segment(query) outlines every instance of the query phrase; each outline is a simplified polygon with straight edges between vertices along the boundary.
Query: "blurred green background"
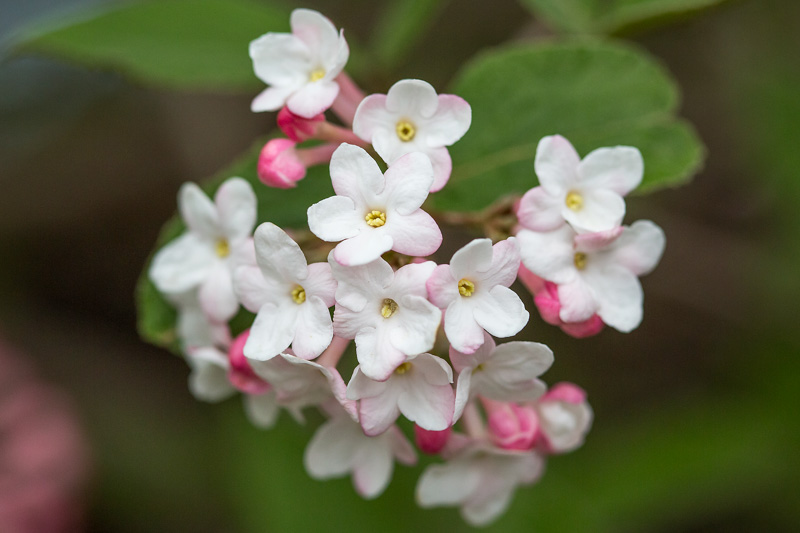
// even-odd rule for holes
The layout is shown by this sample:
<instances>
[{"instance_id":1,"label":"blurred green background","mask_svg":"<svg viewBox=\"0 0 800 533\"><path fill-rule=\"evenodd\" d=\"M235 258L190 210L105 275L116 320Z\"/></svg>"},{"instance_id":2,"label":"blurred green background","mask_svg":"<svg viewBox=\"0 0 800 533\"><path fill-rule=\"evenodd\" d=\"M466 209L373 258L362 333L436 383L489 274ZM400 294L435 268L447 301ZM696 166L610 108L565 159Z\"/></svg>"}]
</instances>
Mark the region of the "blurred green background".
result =
<instances>
[{"instance_id":1,"label":"blurred green background","mask_svg":"<svg viewBox=\"0 0 800 533\"><path fill-rule=\"evenodd\" d=\"M599 337L576 341L533 316L524 338L548 343L557 356L546 382L572 381L586 388L597 419L582 450L551 459L540 483L517 491L512 508L487 531L797 531L800 527L800 416L799 379L800 215L800 3L790 0L742 0L694 2L704 10L672 16L643 16L626 8L633 0L614 2L623 15L610 15L603 2L542 0L349 2L313 0L302 5L317 9L345 28L352 47L350 68L368 92L384 92L397 78L417 77L446 88L463 62L486 47L510 41L588 39L587 34L610 33L644 48L671 72L683 94L679 115L693 123L708 152L704 169L687 185L629 198L627 222L648 217L665 229L668 246L660 267L645 279L645 321L630 335L605 330ZM91 11L117 2L0 1L0 331L35 363L42 377L72 395L92 450L93 479L86 493L86 531L160 531L223 532L278 531L468 531L455 510L418 510L412 492L421 469L398 466L389 489L374 502L362 502L346 479L321 483L307 478L301 456L317 421L300 428L283 414L278 427L266 433L249 426L237 399L213 406L196 402L186 390L187 366L182 360L137 338L134 285L162 226L174 212L176 190L183 181L200 181L219 172L274 126L274 114L250 114L248 103L260 86L256 78L237 78L239 70L198 72L191 65L227 64L230 56L249 68L245 49L224 43L248 42L234 27L215 34L220 42L186 41L160 71L143 75L135 63L107 69L119 46L56 51L63 39L44 47L19 46L53 27L84 19ZM179 12L156 28L169 44ZM153 34L138 44L152 58ZM376 48L371 36L385 36Z\"/></svg>"}]
</instances>

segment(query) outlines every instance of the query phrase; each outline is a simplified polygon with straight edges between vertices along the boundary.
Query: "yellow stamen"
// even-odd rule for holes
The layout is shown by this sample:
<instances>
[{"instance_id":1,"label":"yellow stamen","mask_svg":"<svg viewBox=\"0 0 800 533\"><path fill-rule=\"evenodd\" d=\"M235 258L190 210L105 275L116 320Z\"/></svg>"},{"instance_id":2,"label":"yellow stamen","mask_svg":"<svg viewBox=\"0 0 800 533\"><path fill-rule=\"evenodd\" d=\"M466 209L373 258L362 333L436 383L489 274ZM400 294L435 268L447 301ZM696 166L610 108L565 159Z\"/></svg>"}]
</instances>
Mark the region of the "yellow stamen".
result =
<instances>
[{"instance_id":1,"label":"yellow stamen","mask_svg":"<svg viewBox=\"0 0 800 533\"><path fill-rule=\"evenodd\" d=\"M370 226L375 228L380 227L384 225L386 221L386 214L383 212L377 210L373 210L365 216L366 223Z\"/></svg>"},{"instance_id":2,"label":"yellow stamen","mask_svg":"<svg viewBox=\"0 0 800 533\"><path fill-rule=\"evenodd\" d=\"M406 373L411 369L412 365L408 362L405 362L400 365L399 365L395 371L396 374L402 375Z\"/></svg>"},{"instance_id":3,"label":"yellow stamen","mask_svg":"<svg viewBox=\"0 0 800 533\"><path fill-rule=\"evenodd\" d=\"M587 256L585 253L577 252L574 256L574 264L577 269L582 270L586 267L587 261Z\"/></svg>"},{"instance_id":4,"label":"yellow stamen","mask_svg":"<svg viewBox=\"0 0 800 533\"><path fill-rule=\"evenodd\" d=\"M573 211L577 212L581 210L584 204L584 200L581 194L575 191L570 191L567 195L565 201L567 207Z\"/></svg>"},{"instance_id":5,"label":"yellow stamen","mask_svg":"<svg viewBox=\"0 0 800 533\"><path fill-rule=\"evenodd\" d=\"M304 303L306 299L306 295L305 291L303 287L298 285L292 289L291 294L292 298L297 305Z\"/></svg>"},{"instance_id":6,"label":"yellow stamen","mask_svg":"<svg viewBox=\"0 0 800 533\"><path fill-rule=\"evenodd\" d=\"M467 279L461 279L458 283L458 288L459 292L462 297L471 297L475 290L475 284Z\"/></svg>"},{"instance_id":7,"label":"yellow stamen","mask_svg":"<svg viewBox=\"0 0 800 533\"><path fill-rule=\"evenodd\" d=\"M484 366L482 363L478 365L473 369L472 374L476 373L477 372L482 371L484 370Z\"/></svg>"},{"instance_id":8,"label":"yellow stamen","mask_svg":"<svg viewBox=\"0 0 800 533\"><path fill-rule=\"evenodd\" d=\"M381 309L381 314L384 318L388 319L396 312L398 308L398 304L393 300L388 298L383 300L383 305Z\"/></svg>"},{"instance_id":9,"label":"yellow stamen","mask_svg":"<svg viewBox=\"0 0 800 533\"><path fill-rule=\"evenodd\" d=\"M230 248L227 240L223 239L218 239L215 246L215 250L218 257L222 258L226 258L230 253Z\"/></svg>"},{"instance_id":10,"label":"yellow stamen","mask_svg":"<svg viewBox=\"0 0 800 533\"><path fill-rule=\"evenodd\" d=\"M416 133L415 126L410 122L406 120L400 120L396 125L396 132L401 141L406 142L412 141Z\"/></svg>"},{"instance_id":11,"label":"yellow stamen","mask_svg":"<svg viewBox=\"0 0 800 533\"><path fill-rule=\"evenodd\" d=\"M312 70L309 76L309 81L311 82L315 82L321 79L325 76L326 72L323 68L319 68Z\"/></svg>"}]
</instances>

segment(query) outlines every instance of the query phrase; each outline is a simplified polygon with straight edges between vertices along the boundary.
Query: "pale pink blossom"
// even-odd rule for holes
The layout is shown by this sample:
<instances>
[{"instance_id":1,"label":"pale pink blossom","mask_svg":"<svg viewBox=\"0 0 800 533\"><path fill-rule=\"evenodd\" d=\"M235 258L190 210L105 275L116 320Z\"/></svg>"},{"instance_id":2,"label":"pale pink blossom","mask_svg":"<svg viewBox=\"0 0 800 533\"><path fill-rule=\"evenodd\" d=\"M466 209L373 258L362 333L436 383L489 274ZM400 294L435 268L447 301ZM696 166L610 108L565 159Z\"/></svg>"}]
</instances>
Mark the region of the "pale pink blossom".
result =
<instances>
[{"instance_id":1,"label":"pale pink blossom","mask_svg":"<svg viewBox=\"0 0 800 533\"><path fill-rule=\"evenodd\" d=\"M591 426L593 415L591 408L586 400L586 393L579 387L570 383L558 383L534 404L538 415L541 445L547 453L559 454L571 451L581 446Z\"/></svg>"}]
</instances>

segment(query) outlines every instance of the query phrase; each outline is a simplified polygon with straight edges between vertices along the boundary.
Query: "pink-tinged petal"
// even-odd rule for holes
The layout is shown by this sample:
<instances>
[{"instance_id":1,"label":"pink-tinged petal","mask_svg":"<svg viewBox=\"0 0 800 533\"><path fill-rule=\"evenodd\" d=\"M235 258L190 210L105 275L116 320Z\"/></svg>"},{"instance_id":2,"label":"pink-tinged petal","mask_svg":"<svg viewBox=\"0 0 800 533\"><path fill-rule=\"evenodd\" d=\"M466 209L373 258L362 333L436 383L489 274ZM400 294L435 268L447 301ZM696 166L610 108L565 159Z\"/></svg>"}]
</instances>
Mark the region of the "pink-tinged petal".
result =
<instances>
[{"instance_id":1,"label":"pink-tinged petal","mask_svg":"<svg viewBox=\"0 0 800 533\"><path fill-rule=\"evenodd\" d=\"M338 46L338 33L336 28L330 20L316 11L308 9L299 8L293 10L290 17L290 22L292 34L306 44L309 50L319 53L323 51L334 49Z\"/></svg>"},{"instance_id":2,"label":"pink-tinged petal","mask_svg":"<svg viewBox=\"0 0 800 533\"><path fill-rule=\"evenodd\" d=\"M483 334L484 338L483 342L479 348L473 353L460 352L456 350L451 346L449 353L450 360L457 372L462 372L465 368L469 368L473 369L491 358L496 347L496 344L492 336L485 332Z\"/></svg>"},{"instance_id":3,"label":"pink-tinged petal","mask_svg":"<svg viewBox=\"0 0 800 533\"><path fill-rule=\"evenodd\" d=\"M251 328L251 332L244 349L245 357L259 361L267 361L284 351L291 343L295 334L298 310L293 307L279 306L267 302L258 313Z\"/></svg>"},{"instance_id":4,"label":"pink-tinged petal","mask_svg":"<svg viewBox=\"0 0 800 533\"><path fill-rule=\"evenodd\" d=\"M256 230L254 237L255 243L256 258L259 266L264 274L265 278L274 278L286 283L294 283L307 277L308 272L306 259L298 244L280 228L272 223L267 222L261 224Z\"/></svg>"},{"instance_id":5,"label":"pink-tinged petal","mask_svg":"<svg viewBox=\"0 0 800 533\"><path fill-rule=\"evenodd\" d=\"M373 499L380 495L388 485L391 479L394 465L391 448L384 443L372 443L363 449L359 456L359 460L355 463L353 471L353 482L356 490L364 499Z\"/></svg>"},{"instance_id":6,"label":"pink-tinged petal","mask_svg":"<svg viewBox=\"0 0 800 533\"><path fill-rule=\"evenodd\" d=\"M585 402L577 403L554 401L543 401L538 406L539 415L545 449L550 453L564 453L575 449L581 446L591 426L593 414L589 405Z\"/></svg>"},{"instance_id":7,"label":"pink-tinged petal","mask_svg":"<svg viewBox=\"0 0 800 533\"><path fill-rule=\"evenodd\" d=\"M435 263L431 261L425 261L406 265L398 269L394 274L394 278L391 283L391 297L401 298L406 295L412 295L427 299L427 294L426 283L433 273L436 267Z\"/></svg>"},{"instance_id":8,"label":"pink-tinged petal","mask_svg":"<svg viewBox=\"0 0 800 533\"><path fill-rule=\"evenodd\" d=\"M417 457L414 448L397 426L393 426L386 434L388 439L390 439L392 452L399 463L411 466L417 464Z\"/></svg>"},{"instance_id":9,"label":"pink-tinged petal","mask_svg":"<svg viewBox=\"0 0 800 533\"><path fill-rule=\"evenodd\" d=\"M383 227L379 228L368 228L356 236L345 240L339 243L333 250L333 257L340 264L346 266L361 266L379 259L382 254L392 249L394 241L392 236Z\"/></svg>"},{"instance_id":10,"label":"pink-tinged petal","mask_svg":"<svg viewBox=\"0 0 800 533\"><path fill-rule=\"evenodd\" d=\"M541 185L530 190L522 197L517 212L517 216L521 225L528 229L541 232L545 232L554 230L560 227L564 224L564 218L562 215L562 202L559 198L548 193Z\"/></svg>"},{"instance_id":11,"label":"pink-tinged petal","mask_svg":"<svg viewBox=\"0 0 800 533\"><path fill-rule=\"evenodd\" d=\"M371 143L375 132L395 127L396 120L395 115L387 111L386 106L386 95L380 94L372 94L363 99L357 108L353 122L353 131L357 136L366 141Z\"/></svg>"},{"instance_id":12,"label":"pink-tinged petal","mask_svg":"<svg viewBox=\"0 0 800 533\"><path fill-rule=\"evenodd\" d=\"M566 382L562 382L554 385L540 400L541 402L550 401L558 401L575 404L579 404L585 402L587 398L586 392L580 387L571 383Z\"/></svg>"},{"instance_id":13,"label":"pink-tinged petal","mask_svg":"<svg viewBox=\"0 0 800 533\"><path fill-rule=\"evenodd\" d=\"M641 182L644 170L644 163L640 151L634 147L619 146L611 148L603 148L597 149L588 154L579 164L577 170L581 187L596 189L608 189L622 196L636 188Z\"/></svg>"},{"instance_id":14,"label":"pink-tinged petal","mask_svg":"<svg viewBox=\"0 0 800 533\"><path fill-rule=\"evenodd\" d=\"M560 228L551 232L542 233L525 230L519 231L517 235L520 247L520 252L522 261L528 270L544 279L558 284L570 282L576 278L577 272L574 262L575 252L573 246L573 240L576 233L569 226L565 225Z\"/></svg>"},{"instance_id":15,"label":"pink-tinged petal","mask_svg":"<svg viewBox=\"0 0 800 533\"><path fill-rule=\"evenodd\" d=\"M340 337L347 339L353 339L363 330L369 328L375 328L376 324L376 317L369 313L352 311L339 303L335 309L333 321L334 335Z\"/></svg>"},{"instance_id":16,"label":"pink-tinged petal","mask_svg":"<svg viewBox=\"0 0 800 533\"><path fill-rule=\"evenodd\" d=\"M365 398L377 397L385 392L387 388L387 383L376 381L367 377L360 370L360 366L357 365L347 386L346 397L351 400L357 400Z\"/></svg>"},{"instance_id":17,"label":"pink-tinged petal","mask_svg":"<svg viewBox=\"0 0 800 533\"><path fill-rule=\"evenodd\" d=\"M574 148L568 140L559 135L543 137L538 144L535 161L535 170L541 186L551 195L561 197L565 195L570 188L574 186L577 179L577 169L580 159Z\"/></svg>"},{"instance_id":18,"label":"pink-tinged petal","mask_svg":"<svg viewBox=\"0 0 800 533\"><path fill-rule=\"evenodd\" d=\"M357 210L368 208L374 197L382 192L385 186L385 179L375 160L363 149L354 145L342 143L331 156L330 172L333 188L337 195L351 198L354 202ZM366 192L369 196L365 197Z\"/></svg>"},{"instance_id":19,"label":"pink-tinged petal","mask_svg":"<svg viewBox=\"0 0 800 533\"><path fill-rule=\"evenodd\" d=\"M603 329L605 325L600 317L595 314L589 319L583 322L573 323L564 323L560 324L560 328L567 334L575 338L586 338L597 334Z\"/></svg>"},{"instance_id":20,"label":"pink-tinged petal","mask_svg":"<svg viewBox=\"0 0 800 533\"><path fill-rule=\"evenodd\" d=\"M253 62L254 71L257 77L267 84L282 88L291 87L291 91L307 82L307 73L311 66L309 49L302 41L293 35L284 33L268 33L251 42L249 46L249 54ZM282 107L280 105L274 109Z\"/></svg>"},{"instance_id":21,"label":"pink-tinged petal","mask_svg":"<svg viewBox=\"0 0 800 533\"><path fill-rule=\"evenodd\" d=\"M359 415L359 420L365 434L372 437L379 435L384 432L393 424L400 414L400 410L398 406L396 393L390 389L386 389L383 394L373 397L361 398L358 409Z\"/></svg>"},{"instance_id":22,"label":"pink-tinged petal","mask_svg":"<svg viewBox=\"0 0 800 533\"><path fill-rule=\"evenodd\" d=\"M435 90L430 84L421 80L411 79L407 79L396 82L387 92L386 107L390 112L403 114L413 121L416 118L429 118L433 116L439 105L439 100Z\"/></svg>"},{"instance_id":23,"label":"pink-tinged petal","mask_svg":"<svg viewBox=\"0 0 800 533\"><path fill-rule=\"evenodd\" d=\"M269 87L265 89L255 97L251 103L251 112L277 111L284 106L287 100L297 89L293 86L287 87Z\"/></svg>"},{"instance_id":24,"label":"pink-tinged petal","mask_svg":"<svg viewBox=\"0 0 800 533\"><path fill-rule=\"evenodd\" d=\"M459 373L457 381L454 403L454 407L453 424L460 419L471 395L471 388L472 368L467 368Z\"/></svg>"},{"instance_id":25,"label":"pink-tinged petal","mask_svg":"<svg viewBox=\"0 0 800 533\"><path fill-rule=\"evenodd\" d=\"M476 273L488 271L491 267L492 263L493 251L491 239L475 239L454 253L450 265L453 278L459 280L465 278L475 280Z\"/></svg>"},{"instance_id":26,"label":"pink-tinged petal","mask_svg":"<svg viewBox=\"0 0 800 533\"><path fill-rule=\"evenodd\" d=\"M433 304L442 309L446 309L450 303L460 297L455 278L452 275L450 265L437 265L426 284L429 299Z\"/></svg>"},{"instance_id":27,"label":"pink-tinged petal","mask_svg":"<svg viewBox=\"0 0 800 533\"><path fill-rule=\"evenodd\" d=\"M235 269L233 279L235 292L239 300L246 309L251 312L256 313L265 303L270 302L276 303L278 300L277 296L285 287L271 279L266 279L263 275L262 271L256 266L246 266Z\"/></svg>"},{"instance_id":28,"label":"pink-tinged petal","mask_svg":"<svg viewBox=\"0 0 800 533\"><path fill-rule=\"evenodd\" d=\"M179 191L178 198L178 206L180 214L190 231L207 238L214 238L223 236L220 225L219 217L215 205L203 191L195 184L189 182L182 185Z\"/></svg>"},{"instance_id":29,"label":"pink-tinged petal","mask_svg":"<svg viewBox=\"0 0 800 533\"><path fill-rule=\"evenodd\" d=\"M558 295L558 289L556 285L550 282L546 282L546 288L540 291L534 298L534 302L543 320L549 324L554 325L561 325L562 323L560 316L561 304Z\"/></svg>"},{"instance_id":30,"label":"pink-tinged petal","mask_svg":"<svg viewBox=\"0 0 800 533\"><path fill-rule=\"evenodd\" d=\"M406 390L401 393L397 400L397 404L401 413L407 418L424 429L438 431L446 429L452 425L454 409L454 391L450 385L430 385L423 380L415 379L408 379L406 386Z\"/></svg>"},{"instance_id":31,"label":"pink-tinged petal","mask_svg":"<svg viewBox=\"0 0 800 533\"><path fill-rule=\"evenodd\" d=\"M518 278L523 285L528 289L531 294L535 296L544 290L546 281L530 271L522 264L519 265Z\"/></svg>"},{"instance_id":32,"label":"pink-tinged petal","mask_svg":"<svg viewBox=\"0 0 800 533\"><path fill-rule=\"evenodd\" d=\"M391 129L379 129L375 130L372 139L372 144L375 151L387 164L390 164L403 155L409 153L409 147L414 148L417 144L413 142L405 143L399 139L394 129L395 125L393 123Z\"/></svg>"},{"instance_id":33,"label":"pink-tinged petal","mask_svg":"<svg viewBox=\"0 0 800 533\"><path fill-rule=\"evenodd\" d=\"M390 211L387 215L397 213L401 215L410 215L420 207L428 196L433 180L433 171L430 160L427 155L419 152L413 152L402 156L390 164L385 174L387 201Z\"/></svg>"},{"instance_id":34,"label":"pink-tinged petal","mask_svg":"<svg viewBox=\"0 0 800 533\"><path fill-rule=\"evenodd\" d=\"M213 245L193 233L186 233L169 243L155 254L149 270L149 276L160 292L168 293L182 293L197 287L204 281L215 266L219 261L213 249Z\"/></svg>"},{"instance_id":35,"label":"pink-tinged petal","mask_svg":"<svg viewBox=\"0 0 800 533\"><path fill-rule=\"evenodd\" d=\"M433 183L430 189L431 193L437 192L445 186L449 180L452 170L452 159L446 147L439 148L427 149L424 153L430 158L433 170Z\"/></svg>"},{"instance_id":36,"label":"pink-tinged petal","mask_svg":"<svg viewBox=\"0 0 800 533\"><path fill-rule=\"evenodd\" d=\"M444 464L431 465L424 471L419 480L416 489L416 499L419 505L423 508L458 505L468 500L473 493L477 490L481 482L480 468L474 461L456 459Z\"/></svg>"},{"instance_id":37,"label":"pink-tinged petal","mask_svg":"<svg viewBox=\"0 0 800 533\"><path fill-rule=\"evenodd\" d=\"M432 349L435 341L436 333L441 320L441 310L423 298L418 296L408 295L397 301L399 308L398 312L386 321L392 320L396 321L390 327L389 339L392 346L406 355L416 355Z\"/></svg>"},{"instance_id":38,"label":"pink-tinged petal","mask_svg":"<svg viewBox=\"0 0 800 533\"><path fill-rule=\"evenodd\" d=\"M383 226L391 237L393 244L391 248L399 253L412 256L425 257L437 251L443 241L441 231L434 219L427 213L420 209L408 215L400 215L396 214L392 217L387 217L387 223Z\"/></svg>"},{"instance_id":39,"label":"pink-tinged petal","mask_svg":"<svg viewBox=\"0 0 800 533\"><path fill-rule=\"evenodd\" d=\"M484 342L484 330L475 319L474 315L476 306L468 303L457 300L450 304L447 309L444 316L444 327L447 338L454 349L463 354L473 354Z\"/></svg>"},{"instance_id":40,"label":"pink-tinged petal","mask_svg":"<svg viewBox=\"0 0 800 533\"><path fill-rule=\"evenodd\" d=\"M475 371L473 377L473 387L476 393L494 400L521 402L534 400L543 395L547 387L537 378L551 367L554 359L552 351L544 344L529 342L509 342L498 346L491 357L480 370Z\"/></svg>"},{"instance_id":41,"label":"pink-tinged petal","mask_svg":"<svg viewBox=\"0 0 800 533\"><path fill-rule=\"evenodd\" d=\"M223 232L229 240L236 240L249 237L255 226L257 217L256 208L256 196L250 184L242 178L235 177L227 180L220 186L215 195L215 201L219 215L219 221Z\"/></svg>"},{"instance_id":42,"label":"pink-tinged petal","mask_svg":"<svg viewBox=\"0 0 800 533\"><path fill-rule=\"evenodd\" d=\"M598 190L582 190L583 206L580 210L574 211L565 205L562 206L562 214L565 220L571 224L577 232L601 232L612 230L620 225L625 213L625 203L621 196L611 190L596 189Z\"/></svg>"},{"instance_id":43,"label":"pink-tinged petal","mask_svg":"<svg viewBox=\"0 0 800 533\"><path fill-rule=\"evenodd\" d=\"M452 369L448 363L442 358L426 353L422 353L417 356L413 356L409 359L413 364L415 370L419 370L422 374L426 382L431 385L449 385L453 383L453 374Z\"/></svg>"},{"instance_id":44,"label":"pink-tinged petal","mask_svg":"<svg viewBox=\"0 0 800 533\"><path fill-rule=\"evenodd\" d=\"M628 270L621 266L609 265L602 269L588 269L584 276L587 284L591 285L597 302L597 313L604 323L622 332L627 333L633 330L641 323L643 311L643 292L638 278Z\"/></svg>"},{"instance_id":45,"label":"pink-tinged petal","mask_svg":"<svg viewBox=\"0 0 800 533\"><path fill-rule=\"evenodd\" d=\"M349 58L349 47L344 37L344 31L340 29L336 47L329 49L327 54L322 59L323 67L326 72L324 80L335 80L341 73Z\"/></svg>"},{"instance_id":46,"label":"pink-tinged petal","mask_svg":"<svg viewBox=\"0 0 800 533\"><path fill-rule=\"evenodd\" d=\"M279 412L279 406L273 392L267 392L269 393L257 395L244 395L243 399L246 413L248 418L253 425L262 429L269 429L273 427L277 420Z\"/></svg>"},{"instance_id":47,"label":"pink-tinged petal","mask_svg":"<svg viewBox=\"0 0 800 533\"><path fill-rule=\"evenodd\" d=\"M592 287L582 278L579 277L569 283L558 285L558 297L561 304L560 318L565 322L581 322L590 318L598 309L598 302Z\"/></svg>"},{"instance_id":48,"label":"pink-tinged petal","mask_svg":"<svg viewBox=\"0 0 800 533\"><path fill-rule=\"evenodd\" d=\"M383 381L389 378L397 367L405 361L406 355L394 347L386 338L385 329L366 328L358 332L355 338L357 357L361 367L361 371L368 377L374 380Z\"/></svg>"},{"instance_id":49,"label":"pink-tinged petal","mask_svg":"<svg viewBox=\"0 0 800 533\"><path fill-rule=\"evenodd\" d=\"M537 412L530 406L520 406L513 403L508 403L492 410L488 417L488 426L491 440L502 449L523 451L533 449L539 427Z\"/></svg>"},{"instance_id":50,"label":"pink-tinged petal","mask_svg":"<svg viewBox=\"0 0 800 533\"><path fill-rule=\"evenodd\" d=\"M273 187L286 189L295 187L297 182L304 178L306 174L306 167L299 157L295 147L295 141L282 138L276 138L268 141L260 152L257 165L257 173L260 181L266 185Z\"/></svg>"},{"instance_id":51,"label":"pink-tinged petal","mask_svg":"<svg viewBox=\"0 0 800 533\"><path fill-rule=\"evenodd\" d=\"M307 212L309 229L319 238L328 242L336 242L357 236L363 228L365 220L356 213L356 206L351 198L344 196L334 196L322 200L309 207Z\"/></svg>"},{"instance_id":52,"label":"pink-tinged petal","mask_svg":"<svg viewBox=\"0 0 800 533\"><path fill-rule=\"evenodd\" d=\"M469 129L471 122L471 107L465 100L455 95L447 94L438 95L438 106L432 118L424 124L424 133L428 146L433 148L452 145L460 139Z\"/></svg>"},{"instance_id":53,"label":"pink-tinged petal","mask_svg":"<svg viewBox=\"0 0 800 533\"><path fill-rule=\"evenodd\" d=\"M494 337L510 337L519 332L527 323L529 319L529 315L518 295L510 289L501 285L497 285L490 290L488 294L481 296L481 300L475 304L474 315L476 322Z\"/></svg>"},{"instance_id":54,"label":"pink-tinged petal","mask_svg":"<svg viewBox=\"0 0 800 533\"><path fill-rule=\"evenodd\" d=\"M305 118L311 118L329 109L339 92L339 85L332 81L321 81L307 84L292 94L286 101L287 108L293 113Z\"/></svg>"},{"instance_id":55,"label":"pink-tinged petal","mask_svg":"<svg viewBox=\"0 0 800 533\"><path fill-rule=\"evenodd\" d=\"M306 301L299 305L300 309L297 318L295 334L292 343L292 349L296 356L308 360L316 358L329 346L333 336L333 331L331 319L327 305L317 296L307 296Z\"/></svg>"},{"instance_id":56,"label":"pink-tinged petal","mask_svg":"<svg viewBox=\"0 0 800 533\"><path fill-rule=\"evenodd\" d=\"M294 114L284 106L279 112L277 116L277 123L282 132L293 142L299 143L315 136L319 124L325 121L325 114L320 114L310 118L305 118Z\"/></svg>"},{"instance_id":57,"label":"pink-tinged petal","mask_svg":"<svg viewBox=\"0 0 800 533\"><path fill-rule=\"evenodd\" d=\"M589 253L595 252L606 248L619 238L623 231L623 226L618 226L614 228L606 231L577 234L574 240L575 246L575 250L580 252Z\"/></svg>"},{"instance_id":58,"label":"pink-tinged petal","mask_svg":"<svg viewBox=\"0 0 800 533\"><path fill-rule=\"evenodd\" d=\"M612 246L610 250L612 261L626 268L636 275L641 276L646 274L653 270L660 260L665 247L665 236L663 230L651 221L641 220L624 229L621 236Z\"/></svg>"},{"instance_id":59,"label":"pink-tinged petal","mask_svg":"<svg viewBox=\"0 0 800 533\"><path fill-rule=\"evenodd\" d=\"M332 274L332 270L329 264L320 262L308 265L308 275L306 279L302 281L302 285L305 290L307 297L314 296L321 298L327 307L332 307L335 303L335 294L337 287L337 283Z\"/></svg>"},{"instance_id":60,"label":"pink-tinged petal","mask_svg":"<svg viewBox=\"0 0 800 533\"><path fill-rule=\"evenodd\" d=\"M516 237L510 237L493 245L492 250L492 262L490 268L480 275L481 285L488 286L502 285L508 287L516 280L521 261L518 243Z\"/></svg>"},{"instance_id":61,"label":"pink-tinged petal","mask_svg":"<svg viewBox=\"0 0 800 533\"><path fill-rule=\"evenodd\" d=\"M204 312L213 322L222 323L227 322L235 315L239 308L239 304L234 291L230 271L224 264L220 263L215 269L211 271L206 279L199 289L198 297L200 305Z\"/></svg>"}]
</instances>

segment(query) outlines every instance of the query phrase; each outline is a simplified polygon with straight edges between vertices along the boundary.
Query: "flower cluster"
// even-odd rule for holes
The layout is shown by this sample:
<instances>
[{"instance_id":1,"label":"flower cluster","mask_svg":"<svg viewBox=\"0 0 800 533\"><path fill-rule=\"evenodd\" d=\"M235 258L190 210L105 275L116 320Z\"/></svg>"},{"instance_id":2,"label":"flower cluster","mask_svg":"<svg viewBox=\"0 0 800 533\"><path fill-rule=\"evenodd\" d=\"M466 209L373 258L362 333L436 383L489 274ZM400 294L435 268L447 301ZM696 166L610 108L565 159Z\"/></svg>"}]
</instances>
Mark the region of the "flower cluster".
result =
<instances>
[{"instance_id":1,"label":"flower cluster","mask_svg":"<svg viewBox=\"0 0 800 533\"><path fill-rule=\"evenodd\" d=\"M400 427L413 423L414 443L423 453L440 455L444 463L426 468L416 489L420 506L459 506L466 521L478 525L491 522L506 510L516 487L537 481L547 457L580 447L593 419L584 390L565 382L549 388L538 378L553 364L553 352L543 344L525 341L495 342L518 334L530 320L523 301L511 287L518 277L530 288L543 318L577 337L597 333L604 323L628 332L641 321L642 297L638 277L655 267L664 245L663 232L648 221L621 228L625 195L641 181L643 162L636 148L597 149L581 161L570 144L558 135L541 140L534 167L541 183L518 201L518 234L498 241L480 237L464 245L443 265L427 259L438 252L444 238L436 219L423 208L427 197L445 187L453 169L447 148L468 132L471 107L458 96L441 94L421 80L400 80L384 94L365 96L343 70L349 54L344 36L320 13L298 8L291 15L292 34L267 33L249 47L256 74L270 86L253 101L253 111L278 111L278 125L287 137L270 140L262 151L257 168L261 182L278 188L295 187L310 165L328 164L334 195L307 207L308 226L324 252L310 264L302 247L287 232L269 221L256 226L256 195L246 180L231 177L218 188L213 202L191 183L180 189L178 207L188 230L157 253L148 272L155 286L178 308L178 335L191 371L188 387L199 400L216 401L241 392L248 417L258 427L273 427L282 408L301 423L306 408L317 407L328 420L315 433L305 452L305 468L317 480L351 474L356 491L367 499L378 496L390 482L395 460L408 465L416 463L415 447ZM227 324L240 305L256 316L250 328L234 337ZM349 361L356 365L347 383L339 372ZM330 108L345 126L329 123L323 114ZM297 146L307 140L317 141L309 149ZM370 153L382 158L385 173Z\"/></svg>"}]
</instances>

